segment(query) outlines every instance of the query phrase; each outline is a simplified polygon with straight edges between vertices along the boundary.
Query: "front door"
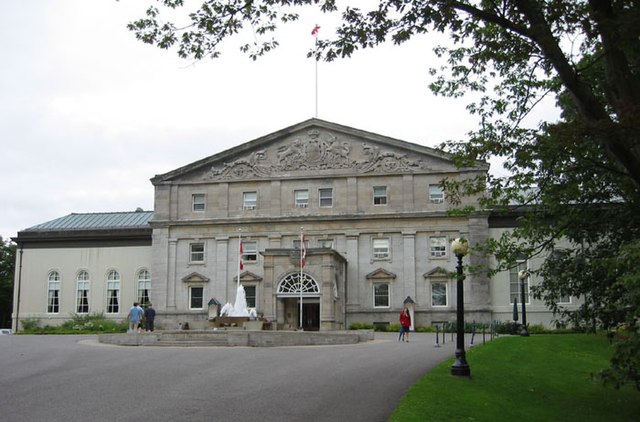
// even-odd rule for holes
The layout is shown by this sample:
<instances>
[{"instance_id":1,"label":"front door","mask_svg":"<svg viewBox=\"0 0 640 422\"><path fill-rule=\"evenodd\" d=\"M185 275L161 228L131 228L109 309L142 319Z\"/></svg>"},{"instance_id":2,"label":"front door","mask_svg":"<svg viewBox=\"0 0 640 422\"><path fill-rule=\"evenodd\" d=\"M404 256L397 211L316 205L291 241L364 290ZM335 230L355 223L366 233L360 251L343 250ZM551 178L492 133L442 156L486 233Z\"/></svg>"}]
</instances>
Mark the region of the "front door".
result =
<instances>
[{"instance_id":1,"label":"front door","mask_svg":"<svg viewBox=\"0 0 640 422\"><path fill-rule=\"evenodd\" d=\"M308 331L319 331L320 327L320 303L303 303L303 330Z\"/></svg>"}]
</instances>

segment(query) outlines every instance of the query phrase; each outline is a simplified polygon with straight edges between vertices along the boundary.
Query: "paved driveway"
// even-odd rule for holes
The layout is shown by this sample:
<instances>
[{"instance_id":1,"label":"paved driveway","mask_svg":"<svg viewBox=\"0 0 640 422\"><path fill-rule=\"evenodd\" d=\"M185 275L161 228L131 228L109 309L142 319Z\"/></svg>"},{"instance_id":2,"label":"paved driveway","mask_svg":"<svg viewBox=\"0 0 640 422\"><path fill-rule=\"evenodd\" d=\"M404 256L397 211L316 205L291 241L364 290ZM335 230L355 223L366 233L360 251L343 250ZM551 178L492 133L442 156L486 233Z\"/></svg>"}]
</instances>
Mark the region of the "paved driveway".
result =
<instances>
[{"instance_id":1,"label":"paved driveway","mask_svg":"<svg viewBox=\"0 0 640 422\"><path fill-rule=\"evenodd\" d=\"M98 344L95 336L1 336L0 341L0 419L4 421L223 421L386 421L407 389L436 364L453 355L454 346L449 337L443 347L436 348L434 334L411 334L411 343L397 343L397 334L376 333L376 341L354 345L263 348L237 347L168 348L154 347L125 347Z\"/></svg>"}]
</instances>

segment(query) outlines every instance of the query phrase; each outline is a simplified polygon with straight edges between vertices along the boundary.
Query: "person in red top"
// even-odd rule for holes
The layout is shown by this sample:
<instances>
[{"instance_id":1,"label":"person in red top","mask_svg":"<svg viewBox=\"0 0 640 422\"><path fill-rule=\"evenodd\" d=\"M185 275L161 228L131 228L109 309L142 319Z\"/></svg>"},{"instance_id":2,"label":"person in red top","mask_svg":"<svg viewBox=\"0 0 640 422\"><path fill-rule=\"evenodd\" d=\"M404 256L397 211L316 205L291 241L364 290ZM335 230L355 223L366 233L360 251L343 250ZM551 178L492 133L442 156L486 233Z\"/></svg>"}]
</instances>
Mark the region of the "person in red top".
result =
<instances>
[{"instance_id":1,"label":"person in red top","mask_svg":"<svg viewBox=\"0 0 640 422\"><path fill-rule=\"evenodd\" d=\"M404 341L409 342L409 329L411 325L411 317L408 309L404 307L404 310L400 314L400 322L401 326L400 330L399 341L402 339Z\"/></svg>"}]
</instances>

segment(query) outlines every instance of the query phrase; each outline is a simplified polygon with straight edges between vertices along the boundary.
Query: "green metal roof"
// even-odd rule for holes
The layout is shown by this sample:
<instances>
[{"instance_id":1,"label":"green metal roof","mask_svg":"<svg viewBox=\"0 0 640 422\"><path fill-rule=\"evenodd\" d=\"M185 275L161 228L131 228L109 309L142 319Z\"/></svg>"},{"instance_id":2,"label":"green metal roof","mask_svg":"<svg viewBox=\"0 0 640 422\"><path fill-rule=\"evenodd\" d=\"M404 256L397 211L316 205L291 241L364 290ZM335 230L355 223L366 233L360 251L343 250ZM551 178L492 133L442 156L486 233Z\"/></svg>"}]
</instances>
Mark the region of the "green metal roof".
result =
<instances>
[{"instance_id":1,"label":"green metal roof","mask_svg":"<svg viewBox=\"0 0 640 422\"><path fill-rule=\"evenodd\" d=\"M23 231L28 232L57 231L85 230L105 230L120 229L149 228L148 222L153 216L153 211L148 211L138 210L133 212L84 213L74 213L28 228Z\"/></svg>"}]
</instances>

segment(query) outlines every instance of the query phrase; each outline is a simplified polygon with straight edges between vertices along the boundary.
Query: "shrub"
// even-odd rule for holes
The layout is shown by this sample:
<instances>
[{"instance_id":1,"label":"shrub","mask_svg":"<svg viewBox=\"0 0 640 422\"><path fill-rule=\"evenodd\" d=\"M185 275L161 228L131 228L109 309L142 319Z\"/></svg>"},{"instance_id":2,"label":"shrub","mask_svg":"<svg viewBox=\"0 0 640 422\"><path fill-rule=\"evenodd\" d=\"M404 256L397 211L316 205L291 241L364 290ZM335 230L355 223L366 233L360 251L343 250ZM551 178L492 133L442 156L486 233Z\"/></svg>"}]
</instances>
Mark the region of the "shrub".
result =
<instances>
[{"instance_id":1,"label":"shrub","mask_svg":"<svg viewBox=\"0 0 640 422\"><path fill-rule=\"evenodd\" d=\"M40 323L39 319L33 318L28 318L21 321L23 330L26 331L34 331L38 329L39 327L39 323Z\"/></svg>"},{"instance_id":2,"label":"shrub","mask_svg":"<svg viewBox=\"0 0 640 422\"><path fill-rule=\"evenodd\" d=\"M369 329L369 330L374 329L374 328L373 324L361 323L352 323L349 327L350 330L354 330Z\"/></svg>"},{"instance_id":3,"label":"shrub","mask_svg":"<svg viewBox=\"0 0 640 422\"><path fill-rule=\"evenodd\" d=\"M23 333L28 334L94 334L106 332L115 333L126 332L128 325L127 321L120 322L106 319L102 313L95 313L86 315L72 314L71 319L64 322L59 326L55 326L47 325L43 327L39 327L39 320L25 320L22 322L23 328Z\"/></svg>"}]
</instances>

